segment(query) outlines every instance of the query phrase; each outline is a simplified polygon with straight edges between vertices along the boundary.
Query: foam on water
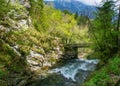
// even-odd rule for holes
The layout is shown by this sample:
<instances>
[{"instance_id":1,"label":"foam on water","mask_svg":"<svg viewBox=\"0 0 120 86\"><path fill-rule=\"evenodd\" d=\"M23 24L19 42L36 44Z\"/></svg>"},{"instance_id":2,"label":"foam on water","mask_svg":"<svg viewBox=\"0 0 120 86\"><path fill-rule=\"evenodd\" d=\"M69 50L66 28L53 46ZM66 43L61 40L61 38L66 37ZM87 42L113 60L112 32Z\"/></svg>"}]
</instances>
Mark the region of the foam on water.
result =
<instances>
[{"instance_id":1,"label":"foam on water","mask_svg":"<svg viewBox=\"0 0 120 86\"><path fill-rule=\"evenodd\" d=\"M56 73L60 74L65 77L65 78L70 79L73 81L76 81L75 77L76 75L80 70L85 71L94 71L96 64L100 61L98 60L91 60L81 59L77 59L73 61L72 61L68 64L67 64L64 66L60 68L53 69L51 72L52 73Z\"/></svg>"}]
</instances>

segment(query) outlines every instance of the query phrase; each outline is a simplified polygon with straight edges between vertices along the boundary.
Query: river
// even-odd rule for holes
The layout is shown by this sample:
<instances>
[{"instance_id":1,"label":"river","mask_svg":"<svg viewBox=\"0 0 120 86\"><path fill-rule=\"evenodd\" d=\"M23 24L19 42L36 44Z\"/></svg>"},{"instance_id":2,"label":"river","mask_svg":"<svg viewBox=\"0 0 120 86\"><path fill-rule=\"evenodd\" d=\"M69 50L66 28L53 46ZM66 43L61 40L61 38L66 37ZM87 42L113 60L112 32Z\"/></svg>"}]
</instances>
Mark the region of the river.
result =
<instances>
[{"instance_id":1,"label":"river","mask_svg":"<svg viewBox=\"0 0 120 86\"><path fill-rule=\"evenodd\" d=\"M81 85L90 74L92 72L95 70L97 63L98 65L99 60L94 59L96 60L94 60L80 59L76 59L68 61L67 61L63 63L65 65L59 66L56 68L52 69L49 71L48 72L48 76L46 78L38 80L29 86L81 86Z\"/></svg>"}]
</instances>

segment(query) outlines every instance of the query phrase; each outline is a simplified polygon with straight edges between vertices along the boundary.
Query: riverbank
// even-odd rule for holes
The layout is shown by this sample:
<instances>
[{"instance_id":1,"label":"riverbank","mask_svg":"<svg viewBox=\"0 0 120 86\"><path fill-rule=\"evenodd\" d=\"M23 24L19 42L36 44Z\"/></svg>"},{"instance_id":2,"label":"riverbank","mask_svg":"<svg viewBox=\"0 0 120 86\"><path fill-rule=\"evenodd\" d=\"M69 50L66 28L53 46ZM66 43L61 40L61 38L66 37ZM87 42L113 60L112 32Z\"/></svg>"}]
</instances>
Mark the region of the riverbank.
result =
<instances>
[{"instance_id":1,"label":"riverbank","mask_svg":"<svg viewBox=\"0 0 120 86\"><path fill-rule=\"evenodd\" d=\"M103 66L101 66L101 68L97 70L93 73L92 74L89 78L89 79L86 80L83 86L120 86L120 52L117 54L112 58L108 60L108 63Z\"/></svg>"},{"instance_id":2,"label":"riverbank","mask_svg":"<svg viewBox=\"0 0 120 86\"><path fill-rule=\"evenodd\" d=\"M47 74L48 74L45 78L41 79L41 78L35 81L28 84L27 86L83 86L81 85L84 81L91 73L92 72L95 70L97 63L98 65L99 60L90 60L84 59L80 58L82 59L73 59L69 60L64 63L60 63L62 64L58 66L57 67L50 70L49 70Z\"/></svg>"}]
</instances>

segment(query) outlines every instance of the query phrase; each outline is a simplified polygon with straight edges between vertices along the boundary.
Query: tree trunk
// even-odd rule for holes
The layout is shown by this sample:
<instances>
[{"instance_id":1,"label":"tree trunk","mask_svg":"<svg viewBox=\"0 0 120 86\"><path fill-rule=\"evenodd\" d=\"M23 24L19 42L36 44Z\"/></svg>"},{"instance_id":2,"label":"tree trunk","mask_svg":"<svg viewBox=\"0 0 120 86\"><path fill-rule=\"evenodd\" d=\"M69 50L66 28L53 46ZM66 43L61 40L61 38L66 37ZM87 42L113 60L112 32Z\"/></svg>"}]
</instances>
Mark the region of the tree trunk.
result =
<instances>
[{"instance_id":1,"label":"tree trunk","mask_svg":"<svg viewBox=\"0 0 120 86\"><path fill-rule=\"evenodd\" d=\"M11 1L12 0L8 0L7 3L6 7L7 6L8 8L8 6Z\"/></svg>"},{"instance_id":2,"label":"tree trunk","mask_svg":"<svg viewBox=\"0 0 120 86\"><path fill-rule=\"evenodd\" d=\"M103 49L101 47L100 42L98 40L94 31L95 28L92 24L89 18L87 17L88 22L90 27L89 29L91 30L88 30L92 32L90 33L92 33L97 45L97 47L101 49L102 51Z\"/></svg>"},{"instance_id":3,"label":"tree trunk","mask_svg":"<svg viewBox=\"0 0 120 86\"><path fill-rule=\"evenodd\" d=\"M116 43L119 51L120 47L119 39L120 41L119 37L119 33L120 21L120 7L119 5L119 10L118 19L116 31L117 33L116 39Z\"/></svg>"}]
</instances>

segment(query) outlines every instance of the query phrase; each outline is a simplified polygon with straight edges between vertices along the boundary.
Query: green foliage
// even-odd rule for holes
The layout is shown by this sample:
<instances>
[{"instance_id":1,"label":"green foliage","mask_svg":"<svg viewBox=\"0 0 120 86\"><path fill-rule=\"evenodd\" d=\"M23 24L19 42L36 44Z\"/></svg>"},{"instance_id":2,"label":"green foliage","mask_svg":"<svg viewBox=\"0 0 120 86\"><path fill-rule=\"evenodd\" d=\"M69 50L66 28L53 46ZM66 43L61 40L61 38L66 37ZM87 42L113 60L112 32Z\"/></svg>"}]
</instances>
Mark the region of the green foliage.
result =
<instances>
[{"instance_id":1,"label":"green foliage","mask_svg":"<svg viewBox=\"0 0 120 86\"><path fill-rule=\"evenodd\" d=\"M13 48L12 50L11 47L2 40L0 38L0 45L1 43L0 47L1 47L0 51L4 52L5 53L6 53L12 57L15 57L17 55L13 52Z\"/></svg>"},{"instance_id":2,"label":"green foliage","mask_svg":"<svg viewBox=\"0 0 120 86\"><path fill-rule=\"evenodd\" d=\"M46 23L47 19L46 21L46 16L44 15L43 8L44 7L43 4L43 0L39 0L35 1L36 0L30 0L31 8L29 9L31 18L32 18L32 22L35 27L36 30L41 31L42 29L42 31L46 31L46 28L48 28L48 25ZM43 29L43 28L44 28L45 29Z\"/></svg>"},{"instance_id":3,"label":"green foliage","mask_svg":"<svg viewBox=\"0 0 120 86\"><path fill-rule=\"evenodd\" d=\"M38 13L38 16L41 11L43 7L43 0L36 0L38 1L33 0L29 0L30 2L31 7L29 11L31 12L29 13L33 13L37 15ZM39 11L40 11L40 12L39 13Z\"/></svg>"},{"instance_id":4,"label":"green foliage","mask_svg":"<svg viewBox=\"0 0 120 86\"><path fill-rule=\"evenodd\" d=\"M76 12L74 16L75 19L78 19L78 12Z\"/></svg>"},{"instance_id":5,"label":"green foliage","mask_svg":"<svg viewBox=\"0 0 120 86\"><path fill-rule=\"evenodd\" d=\"M26 65L24 62L26 62L24 60L20 60L20 58L9 45L10 44L7 44L4 40L0 39L0 80L10 75L8 74L11 72L19 72L23 71Z\"/></svg>"},{"instance_id":6,"label":"green foliage","mask_svg":"<svg viewBox=\"0 0 120 86\"><path fill-rule=\"evenodd\" d=\"M111 65L106 68L107 70L107 72L112 73L118 75L119 75L120 70L119 65L120 67L120 59L118 58L114 58L111 62L111 59L109 63Z\"/></svg>"},{"instance_id":7,"label":"green foliage","mask_svg":"<svg viewBox=\"0 0 120 86\"><path fill-rule=\"evenodd\" d=\"M1 70L0 71L0 78L3 77L7 76L8 77L11 72L18 72L16 73L22 72L24 71L27 65L25 61L26 58L23 58L30 54L30 50L32 50L38 53L40 53L44 55L48 53L57 46L62 46L60 45L71 43L88 42L88 38L87 40L88 35L86 35L87 31L86 29L84 30L83 31L78 28L76 20L74 19L74 15L67 13L62 12L58 10L56 10L45 5L43 8L43 0L37 0L37 2L34 0L30 0L31 8L29 9L31 18L33 23L34 27L26 30L10 31L7 32L2 34L0 41L0 69L3 69ZM22 14L27 11L24 10L26 10L22 5L14 4L12 8L13 9L14 7L15 12L19 14L19 13ZM15 46L15 45L19 46L19 49L17 50L22 56L17 55L14 50L11 46ZM49 59L51 63L56 61L57 60L52 57ZM8 16L13 19L14 11L13 13L9 13ZM6 22L5 23L10 26L10 22L6 20ZM18 19L20 18L15 18L16 21L20 20ZM0 6L1 7L0 10L2 7ZM2 10L1 12L3 12Z\"/></svg>"},{"instance_id":8,"label":"green foliage","mask_svg":"<svg viewBox=\"0 0 120 86\"><path fill-rule=\"evenodd\" d=\"M83 27L87 26L88 20L89 18L87 16L81 15L79 16L77 12L76 12L74 16L74 17L77 22L77 26L78 24L79 28L83 28Z\"/></svg>"},{"instance_id":9,"label":"green foliage","mask_svg":"<svg viewBox=\"0 0 120 86\"><path fill-rule=\"evenodd\" d=\"M108 0L110 1L105 1L101 7L98 7L98 12L96 14L96 18L93 22L93 24L92 28L90 28L92 35L93 35L92 38L94 38L95 44L96 44L95 49L96 50L101 53L101 57L99 57L103 60L107 61L108 58L112 55L117 52L117 48L116 50L117 47L115 39L116 39L116 34L118 34L118 32L116 32L114 26L115 28L115 22L113 20L114 16L115 18L114 4L112 0Z\"/></svg>"},{"instance_id":10,"label":"green foliage","mask_svg":"<svg viewBox=\"0 0 120 86\"><path fill-rule=\"evenodd\" d=\"M60 42L65 44L70 43L74 43L79 40L80 40L79 34L81 33L77 26L77 23L75 19L74 20L74 15L64 12L59 11L45 5L44 5L43 9L40 10L42 11L36 14L32 12L31 12L33 24L35 27L35 29L41 33L47 34L48 36L48 34L53 37L57 37L61 39L62 41ZM45 46L49 45L45 43L44 43ZM37 18L34 17L36 16Z\"/></svg>"},{"instance_id":11,"label":"green foliage","mask_svg":"<svg viewBox=\"0 0 120 86\"><path fill-rule=\"evenodd\" d=\"M120 58L118 57L113 58L115 59L110 59L107 65L102 68L103 69L98 70L91 75L94 76L89 79L91 80L86 81L84 85L87 86L107 86L109 83L111 86L115 86L114 85L119 78L117 77L119 77L120 69L119 67L120 63Z\"/></svg>"},{"instance_id":12,"label":"green foliage","mask_svg":"<svg viewBox=\"0 0 120 86\"><path fill-rule=\"evenodd\" d=\"M6 0L0 0L0 20L4 20L2 19L6 16L7 12L10 10L10 6L11 5L7 4Z\"/></svg>"},{"instance_id":13,"label":"green foliage","mask_svg":"<svg viewBox=\"0 0 120 86\"><path fill-rule=\"evenodd\" d=\"M64 10L63 13L66 14L73 14L68 11L68 10Z\"/></svg>"},{"instance_id":14,"label":"green foliage","mask_svg":"<svg viewBox=\"0 0 120 86\"><path fill-rule=\"evenodd\" d=\"M86 16L81 16L83 15L79 16L77 20L77 24L80 26L86 26L87 25L88 17Z\"/></svg>"},{"instance_id":15,"label":"green foliage","mask_svg":"<svg viewBox=\"0 0 120 86\"><path fill-rule=\"evenodd\" d=\"M0 67L1 71L0 69L0 79L1 79L7 75L9 73L3 69L5 68Z\"/></svg>"}]
</instances>

